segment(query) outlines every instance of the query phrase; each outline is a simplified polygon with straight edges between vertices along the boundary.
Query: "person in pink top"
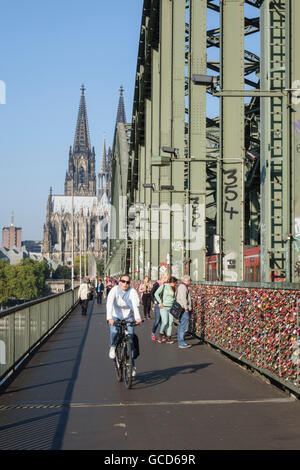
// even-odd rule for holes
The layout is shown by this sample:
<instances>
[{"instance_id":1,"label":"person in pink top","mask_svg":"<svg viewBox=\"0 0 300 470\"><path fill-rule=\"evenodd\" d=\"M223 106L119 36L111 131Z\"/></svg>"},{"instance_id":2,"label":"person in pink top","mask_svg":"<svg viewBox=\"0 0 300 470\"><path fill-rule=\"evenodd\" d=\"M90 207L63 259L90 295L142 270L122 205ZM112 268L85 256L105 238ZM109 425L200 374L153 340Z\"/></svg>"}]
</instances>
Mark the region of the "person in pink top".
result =
<instances>
[{"instance_id":1,"label":"person in pink top","mask_svg":"<svg viewBox=\"0 0 300 470\"><path fill-rule=\"evenodd\" d=\"M139 290L139 294L141 295L141 299L143 304L144 316L145 319L149 318L150 319L151 318L150 314L151 308L151 294L152 284L148 276L146 276L144 280L140 285Z\"/></svg>"}]
</instances>

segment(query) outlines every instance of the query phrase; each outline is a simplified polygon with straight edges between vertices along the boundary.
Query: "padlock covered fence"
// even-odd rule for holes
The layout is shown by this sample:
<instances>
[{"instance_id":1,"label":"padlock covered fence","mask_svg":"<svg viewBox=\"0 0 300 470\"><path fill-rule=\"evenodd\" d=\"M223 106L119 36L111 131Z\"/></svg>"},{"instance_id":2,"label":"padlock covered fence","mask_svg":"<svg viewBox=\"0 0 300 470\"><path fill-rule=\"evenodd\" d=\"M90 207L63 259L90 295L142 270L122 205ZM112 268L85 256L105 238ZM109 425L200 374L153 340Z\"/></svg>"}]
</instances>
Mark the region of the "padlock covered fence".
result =
<instances>
[{"instance_id":1,"label":"padlock covered fence","mask_svg":"<svg viewBox=\"0 0 300 470\"><path fill-rule=\"evenodd\" d=\"M299 374L300 347L299 334L300 330L299 321L300 291L294 288L275 288L239 287L231 285L220 285L220 283L192 284L193 311L190 327L192 332L202 339L242 362L252 367L268 377L281 383L293 391L299 393L300 389Z\"/></svg>"},{"instance_id":2,"label":"padlock covered fence","mask_svg":"<svg viewBox=\"0 0 300 470\"><path fill-rule=\"evenodd\" d=\"M190 322L190 332L215 347L242 363L256 370L270 379L280 383L293 392L300 393L300 320L299 316L300 304L300 287L293 284L282 284L283 287L274 288L274 284L205 282L191 284L193 311ZM139 282L132 282L133 286L138 290Z\"/></svg>"}]
</instances>

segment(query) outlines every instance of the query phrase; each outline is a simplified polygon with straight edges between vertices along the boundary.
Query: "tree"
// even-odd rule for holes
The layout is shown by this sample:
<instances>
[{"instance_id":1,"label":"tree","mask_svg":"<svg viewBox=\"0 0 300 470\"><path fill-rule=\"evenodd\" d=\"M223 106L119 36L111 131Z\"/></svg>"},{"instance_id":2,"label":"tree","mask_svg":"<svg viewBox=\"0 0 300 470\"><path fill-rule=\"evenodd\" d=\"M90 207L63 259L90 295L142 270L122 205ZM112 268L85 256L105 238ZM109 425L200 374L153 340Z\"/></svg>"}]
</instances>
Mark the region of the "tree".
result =
<instances>
[{"instance_id":1,"label":"tree","mask_svg":"<svg viewBox=\"0 0 300 470\"><path fill-rule=\"evenodd\" d=\"M12 298L16 299L31 300L41 297L47 293L48 289L46 286L45 281L49 278L50 270L47 262L43 260L42 262L36 261L28 258L15 265L10 265L5 262L0 261L0 303L5 303Z\"/></svg>"},{"instance_id":2,"label":"tree","mask_svg":"<svg viewBox=\"0 0 300 470\"><path fill-rule=\"evenodd\" d=\"M80 275L80 256L79 256L74 259L74 277L79 279ZM85 274L84 270L85 266L84 260L84 256L81 256L81 277L83 278ZM86 266L88 269L88 255L86 255Z\"/></svg>"},{"instance_id":3,"label":"tree","mask_svg":"<svg viewBox=\"0 0 300 470\"><path fill-rule=\"evenodd\" d=\"M65 266L59 265L55 271L53 273L52 278L55 279L71 279L71 269L69 266Z\"/></svg>"},{"instance_id":4,"label":"tree","mask_svg":"<svg viewBox=\"0 0 300 470\"><path fill-rule=\"evenodd\" d=\"M9 297L7 281L7 265L6 261L2 260L0 260L0 304L6 303Z\"/></svg>"}]
</instances>

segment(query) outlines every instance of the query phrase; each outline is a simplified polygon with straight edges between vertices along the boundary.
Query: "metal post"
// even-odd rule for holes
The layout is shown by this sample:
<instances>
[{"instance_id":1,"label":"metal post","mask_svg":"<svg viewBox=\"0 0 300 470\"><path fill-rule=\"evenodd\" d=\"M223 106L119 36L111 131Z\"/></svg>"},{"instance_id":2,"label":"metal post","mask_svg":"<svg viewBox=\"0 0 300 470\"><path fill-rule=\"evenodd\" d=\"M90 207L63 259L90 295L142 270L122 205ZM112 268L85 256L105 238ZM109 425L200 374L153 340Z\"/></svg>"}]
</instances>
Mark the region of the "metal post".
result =
<instances>
[{"instance_id":1,"label":"metal post","mask_svg":"<svg viewBox=\"0 0 300 470\"><path fill-rule=\"evenodd\" d=\"M233 97L221 97L221 115L220 119L221 129L221 182L221 187L216 188L219 193L219 205L218 209L222 217L220 230L222 250L224 254L223 260L222 275L224 281L243 281L244 220L244 159L245 155L244 116L244 98ZM225 90L243 90L244 84L244 1L227 0L220 3L221 17L221 87ZM234 128L234 139L232 137Z\"/></svg>"},{"instance_id":2,"label":"metal post","mask_svg":"<svg viewBox=\"0 0 300 470\"><path fill-rule=\"evenodd\" d=\"M72 306L74 303L74 181L72 181L72 195L71 222L71 236L72 240L71 241L72 245L71 252L71 278L72 298Z\"/></svg>"},{"instance_id":3,"label":"metal post","mask_svg":"<svg viewBox=\"0 0 300 470\"><path fill-rule=\"evenodd\" d=\"M300 371L300 351L299 328L299 311L300 299L297 299L297 304L296 317L297 315L296 322L297 327L296 342L297 360L297 387L300 388L300 381L299 383L300 377L299 373Z\"/></svg>"},{"instance_id":4,"label":"metal post","mask_svg":"<svg viewBox=\"0 0 300 470\"><path fill-rule=\"evenodd\" d=\"M160 3L160 92L160 108L159 112L160 120L159 155L167 158L170 156L162 151L162 147L171 147L172 129L171 123L172 117L172 90L171 86L172 74L172 2L161 0ZM160 262L166 264L170 267L172 254L171 249L171 228L170 223L171 219L170 214L171 196L169 191L162 191L160 197L160 239ZM172 184L171 179L171 170L170 165L165 165L160 167L160 186L169 186Z\"/></svg>"},{"instance_id":5,"label":"metal post","mask_svg":"<svg viewBox=\"0 0 300 470\"><path fill-rule=\"evenodd\" d=\"M294 89L299 89L293 93L292 91L289 110L289 129L291 160L291 199L293 203L291 206L291 233L293 237L291 241L291 250L292 282L300 282L300 271L299 267L300 255L300 163L300 133L299 129L300 117L300 60L299 54L300 32L299 26L300 10L300 2L297 0L291 0L287 4L289 23L288 47L289 55L288 60L290 80L289 85Z\"/></svg>"},{"instance_id":6,"label":"metal post","mask_svg":"<svg viewBox=\"0 0 300 470\"><path fill-rule=\"evenodd\" d=\"M82 258L81 260L82 255L81 242L81 233L80 235L80 258L79 263L80 267L78 268L80 268L80 272L79 276L80 284L81 286L82 280Z\"/></svg>"},{"instance_id":7,"label":"metal post","mask_svg":"<svg viewBox=\"0 0 300 470\"><path fill-rule=\"evenodd\" d=\"M171 146L177 150L180 161L173 157L171 163L171 183L174 188L174 193L171 193L171 263L171 274L178 278L183 275L184 241L184 205L185 201L184 194L184 169L185 165L184 161L185 139L185 3L180 0L174 0L172 14L172 79L171 83L172 99L171 117L172 121L171 136Z\"/></svg>"},{"instance_id":8,"label":"metal post","mask_svg":"<svg viewBox=\"0 0 300 470\"><path fill-rule=\"evenodd\" d=\"M288 83L289 62L285 61L288 47L287 20L286 0L279 2L264 2L260 9L261 15L261 44L262 56L260 77L262 89L271 91L280 95L261 101L261 229L261 282L274 281L278 278L288 279L290 274L289 264L286 257L288 247L285 242L290 234L290 159L287 96L282 93Z\"/></svg>"},{"instance_id":9,"label":"metal post","mask_svg":"<svg viewBox=\"0 0 300 470\"><path fill-rule=\"evenodd\" d=\"M189 210L188 224L189 226L189 238L188 242L189 246L188 256L191 260L190 267L190 271L191 279L195 281L205 281L206 272L205 267L206 243L206 86L198 86L192 83L192 76L196 74L206 74L207 65L206 58L207 26L207 0L190 0L189 39L189 45L190 49L189 54L189 158L195 157L195 161L191 160L188 164L189 168L189 193L187 198Z\"/></svg>"},{"instance_id":10,"label":"metal post","mask_svg":"<svg viewBox=\"0 0 300 470\"><path fill-rule=\"evenodd\" d=\"M160 82L159 78L160 68L160 58L159 51L155 47L152 51L152 76L151 80L152 84L151 96L152 94L151 105L151 158L156 157L160 155L159 132L160 123L159 118L160 88ZM151 276L152 279L158 279L160 272L160 235L159 218L160 192L152 192L151 203L151 265L152 269ZM151 166L151 181L158 185L160 184L160 166Z\"/></svg>"}]
</instances>

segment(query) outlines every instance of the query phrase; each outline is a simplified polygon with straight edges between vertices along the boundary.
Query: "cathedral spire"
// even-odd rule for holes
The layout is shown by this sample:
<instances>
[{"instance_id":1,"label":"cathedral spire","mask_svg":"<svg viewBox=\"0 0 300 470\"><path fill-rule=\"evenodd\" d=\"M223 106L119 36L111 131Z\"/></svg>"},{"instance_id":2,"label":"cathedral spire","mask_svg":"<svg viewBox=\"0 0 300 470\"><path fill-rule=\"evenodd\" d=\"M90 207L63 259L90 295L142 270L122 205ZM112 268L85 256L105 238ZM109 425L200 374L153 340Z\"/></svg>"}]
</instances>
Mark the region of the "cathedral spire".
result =
<instances>
[{"instance_id":1,"label":"cathedral spire","mask_svg":"<svg viewBox=\"0 0 300 470\"><path fill-rule=\"evenodd\" d=\"M102 164L101 171L103 174L106 170L107 161L106 144L106 135L104 135L103 145L102 160Z\"/></svg>"},{"instance_id":2,"label":"cathedral spire","mask_svg":"<svg viewBox=\"0 0 300 470\"><path fill-rule=\"evenodd\" d=\"M77 121L75 137L74 142L74 152L83 151L88 151L91 149L90 144L90 139L88 125L88 121L86 108L85 95L85 88L82 84L81 91L81 95L79 108Z\"/></svg>"},{"instance_id":3,"label":"cathedral spire","mask_svg":"<svg viewBox=\"0 0 300 470\"><path fill-rule=\"evenodd\" d=\"M94 148L91 149L90 138L88 126L88 122L85 99L85 88L82 84L81 91L81 95L74 142L74 149L70 148L68 169L65 180L65 195L70 196L73 190L74 196L96 196L96 190L95 157Z\"/></svg>"},{"instance_id":4,"label":"cathedral spire","mask_svg":"<svg viewBox=\"0 0 300 470\"><path fill-rule=\"evenodd\" d=\"M124 90L122 85L121 84L120 91L119 89L120 93L119 103L118 107L117 118L116 122L126 123L126 118L124 101L123 92Z\"/></svg>"}]
</instances>

